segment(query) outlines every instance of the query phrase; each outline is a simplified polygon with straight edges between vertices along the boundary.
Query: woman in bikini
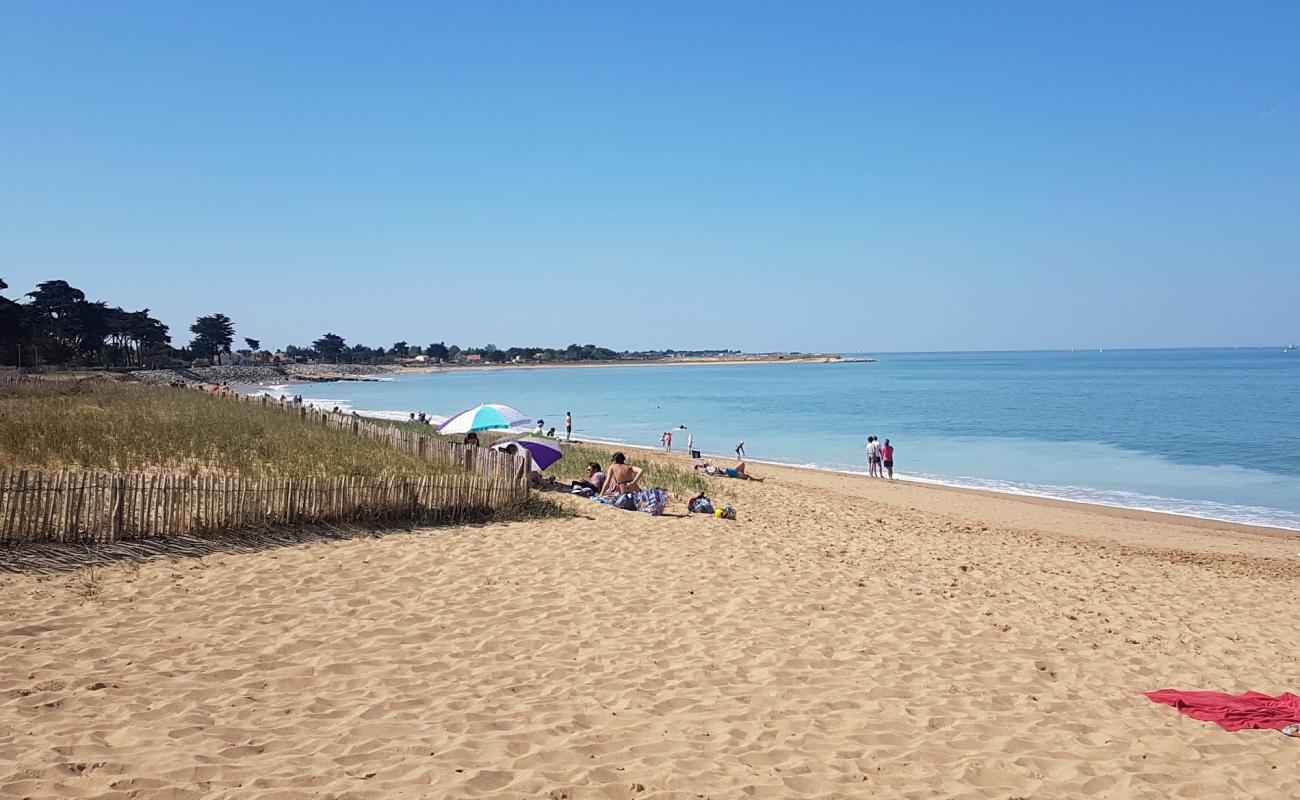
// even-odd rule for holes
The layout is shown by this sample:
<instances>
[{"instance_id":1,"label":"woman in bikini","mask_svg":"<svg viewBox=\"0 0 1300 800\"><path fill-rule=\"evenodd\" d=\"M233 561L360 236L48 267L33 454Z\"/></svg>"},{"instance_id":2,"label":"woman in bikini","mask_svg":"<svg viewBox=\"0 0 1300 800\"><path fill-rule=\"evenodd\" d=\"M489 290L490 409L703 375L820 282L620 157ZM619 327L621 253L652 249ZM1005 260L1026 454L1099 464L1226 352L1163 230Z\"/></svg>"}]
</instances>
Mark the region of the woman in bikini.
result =
<instances>
[{"instance_id":1,"label":"woman in bikini","mask_svg":"<svg viewBox=\"0 0 1300 800\"><path fill-rule=\"evenodd\" d=\"M606 481L601 493L604 496L614 496L620 494L639 491L639 478L642 473L642 469L625 464L626 456L622 452L618 452L613 455L611 464L607 472Z\"/></svg>"}]
</instances>

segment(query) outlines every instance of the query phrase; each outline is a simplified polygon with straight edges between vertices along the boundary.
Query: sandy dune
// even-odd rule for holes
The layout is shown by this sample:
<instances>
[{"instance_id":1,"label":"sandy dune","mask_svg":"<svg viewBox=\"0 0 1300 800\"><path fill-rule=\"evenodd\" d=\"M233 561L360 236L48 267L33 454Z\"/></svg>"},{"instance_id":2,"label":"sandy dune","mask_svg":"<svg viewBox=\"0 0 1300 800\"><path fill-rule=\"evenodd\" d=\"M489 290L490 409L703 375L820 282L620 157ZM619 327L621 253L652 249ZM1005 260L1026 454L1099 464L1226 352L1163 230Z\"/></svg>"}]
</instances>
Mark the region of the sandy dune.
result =
<instances>
[{"instance_id":1,"label":"sandy dune","mask_svg":"<svg viewBox=\"0 0 1300 800\"><path fill-rule=\"evenodd\" d=\"M741 511L738 523L698 517L657 518L582 504L586 518L428 531L101 570L99 595L85 600L78 576L0 576L0 797L184 797L592 797L1282 797L1300 794L1300 741L1269 732L1226 733L1134 694L1162 687L1278 692L1300 688L1300 543L1295 538L971 494L754 466L768 484L716 483Z\"/></svg>"}]
</instances>

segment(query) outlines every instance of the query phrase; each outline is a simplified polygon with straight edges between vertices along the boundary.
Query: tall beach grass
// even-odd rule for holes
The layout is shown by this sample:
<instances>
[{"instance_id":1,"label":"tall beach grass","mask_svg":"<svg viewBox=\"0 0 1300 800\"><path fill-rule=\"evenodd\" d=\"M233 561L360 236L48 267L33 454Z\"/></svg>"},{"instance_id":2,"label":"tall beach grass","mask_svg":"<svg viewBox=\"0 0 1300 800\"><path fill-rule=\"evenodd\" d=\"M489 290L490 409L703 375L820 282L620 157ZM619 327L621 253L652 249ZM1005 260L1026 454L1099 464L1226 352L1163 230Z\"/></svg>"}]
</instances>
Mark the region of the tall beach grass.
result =
<instances>
[{"instance_id":1,"label":"tall beach grass","mask_svg":"<svg viewBox=\"0 0 1300 800\"><path fill-rule=\"evenodd\" d=\"M39 381L0 385L0 468L73 468L145 472L155 470L195 474L276 475L284 477L334 476L429 475L447 471L416 456L343 430L312 423L282 409L238 402L191 389L150 387L126 382L92 379L72 381Z\"/></svg>"}]
</instances>

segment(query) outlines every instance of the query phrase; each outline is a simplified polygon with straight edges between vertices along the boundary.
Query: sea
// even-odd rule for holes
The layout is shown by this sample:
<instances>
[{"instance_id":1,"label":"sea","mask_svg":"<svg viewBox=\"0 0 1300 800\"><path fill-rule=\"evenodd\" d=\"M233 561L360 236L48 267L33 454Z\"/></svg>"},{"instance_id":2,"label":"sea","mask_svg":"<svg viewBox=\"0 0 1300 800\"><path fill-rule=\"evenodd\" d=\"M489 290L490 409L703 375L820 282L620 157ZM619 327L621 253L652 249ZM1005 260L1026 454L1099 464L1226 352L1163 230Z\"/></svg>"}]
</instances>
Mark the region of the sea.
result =
<instances>
[{"instance_id":1,"label":"sea","mask_svg":"<svg viewBox=\"0 0 1300 800\"><path fill-rule=\"evenodd\" d=\"M508 403L563 433L564 412L573 412L576 438L655 448L666 430L674 432L674 449L683 450L689 433L703 453L728 456L743 439L748 460L866 474L865 445L868 435L890 439L895 448L896 475L904 479L1300 530L1300 353L1276 348L845 354L879 359L867 362L449 370L389 377L379 380L274 387L271 391L302 394L308 403L398 419L421 410L437 420L480 403Z\"/></svg>"}]
</instances>

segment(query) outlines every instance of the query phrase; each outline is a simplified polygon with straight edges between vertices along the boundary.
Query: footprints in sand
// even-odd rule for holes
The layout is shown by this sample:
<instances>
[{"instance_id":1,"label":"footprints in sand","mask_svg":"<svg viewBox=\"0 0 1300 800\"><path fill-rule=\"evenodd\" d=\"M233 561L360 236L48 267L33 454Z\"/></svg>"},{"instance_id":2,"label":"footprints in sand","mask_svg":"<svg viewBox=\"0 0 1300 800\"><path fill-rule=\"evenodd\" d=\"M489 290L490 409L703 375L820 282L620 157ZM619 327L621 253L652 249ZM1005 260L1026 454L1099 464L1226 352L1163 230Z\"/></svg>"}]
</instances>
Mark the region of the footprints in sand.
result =
<instances>
[{"instance_id":1,"label":"footprints in sand","mask_svg":"<svg viewBox=\"0 0 1300 800\"><path fill-rule=\"evenodd\" d=\"M1025 797L1238 796L1300 793L1300 773L1272 740L1224 735L1134 701L1131 691L1167 683L1271 688L1292 644L1277 625L1297 622L1285 593L1261 590L1234 605L1236 641L1188 632L1226 629L1229 612L1197 601L1232 588L1201 566L1108 557L1083 547L900 507L891 509L827 489L799 490L775 482L734 488L747 513L725 528L708 519L666 520L597 510L591 518L433 531L227 557L199 571L146 563L133 578L107 576L91 625L77 603L28 578L3 577L7 616L0 625L0 796L65 797L297 798L539 797L561 800L717 797Z\"/></svg>"}]
</instances>

